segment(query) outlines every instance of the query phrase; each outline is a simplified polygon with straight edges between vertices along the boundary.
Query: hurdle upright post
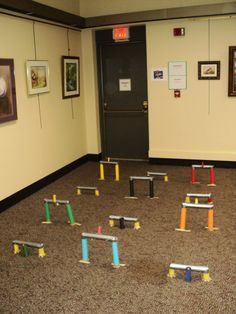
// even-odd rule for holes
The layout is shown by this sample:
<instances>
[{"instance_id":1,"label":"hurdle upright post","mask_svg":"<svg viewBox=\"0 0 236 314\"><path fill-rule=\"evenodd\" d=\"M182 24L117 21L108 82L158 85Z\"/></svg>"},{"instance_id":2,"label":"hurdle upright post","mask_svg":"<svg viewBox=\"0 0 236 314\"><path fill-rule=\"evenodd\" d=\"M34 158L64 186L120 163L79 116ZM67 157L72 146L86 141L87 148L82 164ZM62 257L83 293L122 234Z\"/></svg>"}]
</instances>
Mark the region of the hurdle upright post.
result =
<instances>
[{"instance_id":1,"label":"hurdle upright post","mask_svg":"<svg viewBox=\"0 0 236 314\"><path fill-rule=\"evenodd\" d=\"M82 238L82 260L80 260L81 263L90 264L89 260L88 249L88 239L86 238Z\"/></svg>"},{"instance_id":2,"label":"hurdle upright post","mask_svg":"<svg viewBox=\"0 0 236 314\"><path fill-rule=\"evenodd\" d=\"M149 194L150 198L153 198L154 196L154 185L153 180L150 180L149 183Z\"/></svg>"},{"instance_id":3,"label":"hurdle upright post","mask_svg":"<svg viewBox=\"0 0 236 314\"><path fill-rule=\"evenodd\" d=\"M187 208L183 206L182 206L181 210L180 219L180 224L179 228L177 228L174 230L179 231L185 232L189 232L191 231L186 229L186 224Z\"/></svg>"},{"instance_id":4,"label":"hurdle upright post","mask_svg":"<svg viewBox=\"0 0 236 314\"><path fill-rule=\"evenodd\" d=\"M104 178L104 166L101 162L100 165L100 178L98 179L103 180L104 180L105 176Z\"/></svg>"},{"instance_id":5,"label":"hurdle upright post","mask_svg":"<svg viewBox=\"0 0 236 314\"><path fill-rule=\"evenodd\" d=\"M194 184L196 183L196 174L195 167L192 166L191 177L191 183Z\"/></svg>"},{"instance_id":6,"label":"hurdle upright post","mask_svg":"<svg viewBox=\"0 0 236 314\"><path fill-rule=\"evenodd\" d=\"M45 201L44 203L45 211L46 220L45 223L49 224L53 223L51 221L50 212L49 203Z\"/></svg>"},{"instance_id":7,"label":"hurdle upright post","mask_svg":"<svg viewBox=\"0 0 236 314\"><path fill-rule=\"evenodd\" d=\"M215 182L214 169L213 165L210 169L210 184L207 185L210 186L215 186L216 185Z\"/></svg>"},{"instance_id":8,"label":"hurdle upright post","mask_svg":"<svg viewBox=\"0 0 236 314\"><path fill-rule=\"evenodd\" d=\"M119 163L115 164L115 181L119 181L119 164L117 164Z\"/></svg>"},{"instance_id":9,"label":"hurdle upright post","mask_svg":"<svg viewBox=\"0 0 236 314\"><path fill-rule=\"evenodd\" d=\"M117 268L120 267L119 257L118 246L117 241L112 241L112 257L113 261L112 263L113 267Z\"/></svg>"},{"instance_id":10,"label":"hurdle upright post","mask_svg":"<svg viewBox=\"0 0 236 314\"><path fill-rule=\"evenodd\" d=\"M70 224L72 225L76 223L75 222L72 210L70 203L68 203L67 205L66 203L67 212Z\"/></svg>"},{"instance_id":11,"label":"hurdle upright post","mask_svg":"<svg viewBox=\"0 0 236 314\"><path fill-rule=\"evenodd\" d=\"M131 177L129 181L130 191L130 197L134 197L134 181Z\"/></svg>"}]
</instances>

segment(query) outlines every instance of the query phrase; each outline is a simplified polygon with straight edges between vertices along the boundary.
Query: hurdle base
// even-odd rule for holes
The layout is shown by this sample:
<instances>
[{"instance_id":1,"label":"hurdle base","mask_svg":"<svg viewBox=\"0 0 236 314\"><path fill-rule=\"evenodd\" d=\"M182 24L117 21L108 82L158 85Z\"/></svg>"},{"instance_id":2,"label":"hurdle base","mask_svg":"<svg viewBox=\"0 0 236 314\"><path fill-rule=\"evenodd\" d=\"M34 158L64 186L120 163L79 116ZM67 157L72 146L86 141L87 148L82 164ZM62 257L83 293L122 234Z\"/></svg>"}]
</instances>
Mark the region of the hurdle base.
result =
<instances>
[{"instance_id":1,"label":"hurdle base","mask_svg":"<svg viewBox=\"0 0 236 314\"><path fill-rule=\"evenodd\" d=\"M86 260L79 260L80 263L85 264L90 264L90 261Z\"/></svg>"},{"instance_id":2,"label":"hurdle base","mask_svg":"<svg viewBox=\"0 0 236 314\"><path fill-rule=\"evenodd\" d=\"M102 181L106 180L105 179L104 177L104 179L100 178L97 180Z\"/></svg>"},{"instance_id":3,"label":"hurdle base","mask_svg":"<svg viewBox=\"0 0 236 314\"><path fill-rule=\"evenodd\" d=\"M215 231L220 229L217 227L213 227L213 230L209 230L209 229L206 225L205 229L208 229L208 231Z\"/></svg>"},{"instance_id":4,"label":"hurdle base","mask_svg":"<svg viewBox=\"0 0 236 314\"><path fill-rule=\"evenodd\" d=\"M72 226L81 226L81 224L76 222L72 224L68 223Z\"/></svg>"},{"instance_id":5,"label":"hurdle base","mask_svg":"<svg viewBox=\"0 0 236 314\"><path fill-rule=\"evenodd\" d=\"M45 224L52 224L52 221L43 221L40 223Z\"/></svg>"},{"instance_id":6,"label":"hurdle base","mask_svg":"<svg viewBox=\"0 0 236 314\"><path fill-rule=\"evenodd\" d=\"M152 199L159 199L159 197L155 196L153 197L147 196L147 198Z\"/></svg>"},{"instance_id":7,"label":"hurdle base","mask_svg":"<svg viewBox=\"0 0 236 314\"><path fill-rule=\"evenodd\" d=\"M205 277L203 273L202 277L202 281L205 282L210 282L212 280L209 275L209 274L206 275L205 273Z\"/></svg>"},{"instance_id":8,"label":"hurdle base","mask_svg":"<svg viewBox=\"0 0 236 314\"><path fill-rule=\"evenodd\" d=\"M126 264L121 264L121 263L118 265L116 265L113 263L111 264L113 268L118 268L126 266Z\"/></svg>"},{"instance_id":9,"label":"hurdle base","mask_svg":"<svg viewBox=\"0 0 236 314\"><path fill-rule=\"evenodd\" d=\"M207 186L216 186L216 184L215 184L209 183L211 184L207 184Z\"/></svg>"},{"instance_id":10,"label":"hurdle base","mask_svg":"<svg viewBox=\"0 0 236 314\"><path fill-rule=\"evenodd\" d=\"M175 228L175 231L186 232L191 232L191 230L185 229Z\"/></svg>"},{"instance_id":11,"label":"hurdle base","mask_svg":"<svg viewBox=\"0 0 236 314\"><path fill-rule=\"evenodd\" d=\"M197 184L198 185L202 183L198 182L191 182L193 181L189 182L194 185Z\"/></svg>"},{"instance_id":12,"label":"hurdle base","mask_svg":"<svg viewBox=\"0 0 236 314\"><path fill-rule=\"evenodd\" d=\"M132 199L138 199L138 197L132 196L126 196L123 198Z\"/></svg>"}]
</instances>

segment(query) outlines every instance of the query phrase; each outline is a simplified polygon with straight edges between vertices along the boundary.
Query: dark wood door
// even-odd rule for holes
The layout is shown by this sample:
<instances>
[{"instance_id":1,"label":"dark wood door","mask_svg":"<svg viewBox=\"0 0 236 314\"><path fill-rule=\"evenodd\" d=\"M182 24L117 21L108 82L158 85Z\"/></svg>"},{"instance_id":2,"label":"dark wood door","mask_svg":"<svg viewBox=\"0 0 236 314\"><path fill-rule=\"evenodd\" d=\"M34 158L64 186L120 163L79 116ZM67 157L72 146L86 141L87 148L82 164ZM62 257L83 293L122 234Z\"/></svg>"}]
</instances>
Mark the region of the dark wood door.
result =
<instances>
[{"instance_id":1,"label":"dark wood door","mask_svg":"<svg viewBox=\"0 0 236 314\"><path fill-rule=\"evenodd\" d=\"M100 107L102 138L102 150L103 158L107 157L129 159L148 159L148 129L147 86L146 53L145 32L143 25L140 33L140 27L136 28L136 32L130 32L131 37L130 41L116 43L112 40L97 42L98 51L100 88ZM132 34L136 35L132 39ZM103 32L111 31L110 29Z\"/></svg>"}]
</instances>

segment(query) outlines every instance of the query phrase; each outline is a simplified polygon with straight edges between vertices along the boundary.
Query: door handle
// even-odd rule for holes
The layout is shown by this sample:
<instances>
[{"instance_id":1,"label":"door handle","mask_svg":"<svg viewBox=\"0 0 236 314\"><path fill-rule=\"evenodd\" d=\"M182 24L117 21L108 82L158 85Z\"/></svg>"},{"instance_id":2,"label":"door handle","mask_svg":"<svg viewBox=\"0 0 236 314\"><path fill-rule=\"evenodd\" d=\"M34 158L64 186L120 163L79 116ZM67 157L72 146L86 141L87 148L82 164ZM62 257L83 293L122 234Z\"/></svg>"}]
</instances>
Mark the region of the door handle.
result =
<instances>
[{"instance_id":1,"label":"door handle","mask_svg":"<svg viewBox=\"0 0 236 314\"><path fill-rule=\"evenodd\" d=\"M108 109L108 105L107 102L104 102L104 110L107 110Z\"/></svg>"},{"instance_id":2,"label":"door handle","mask_svg":"<svg viewBox=\"0 0 236 314\"><path fill-rule=\"evenodd\" d=\"M148 102L149 101L145 100L143 102L142 108L143 106L143 111L146 112L148 111Z\"/></svg>"}]
</instances>

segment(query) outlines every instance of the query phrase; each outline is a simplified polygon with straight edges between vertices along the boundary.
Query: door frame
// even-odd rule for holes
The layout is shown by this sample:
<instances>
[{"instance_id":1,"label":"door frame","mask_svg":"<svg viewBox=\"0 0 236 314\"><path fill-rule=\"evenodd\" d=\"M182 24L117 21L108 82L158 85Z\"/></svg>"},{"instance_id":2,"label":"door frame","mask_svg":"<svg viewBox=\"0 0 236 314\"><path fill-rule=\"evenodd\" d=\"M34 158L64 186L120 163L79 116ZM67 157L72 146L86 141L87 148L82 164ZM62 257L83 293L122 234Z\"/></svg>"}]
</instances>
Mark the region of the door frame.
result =
<instances>
[{"instance_id":1,"label":"door frame","mask_svg":"<svg viewBox=\"0 0 236 314\"><path fill-rule=\"evenodd\" d=\"M102 159L106 158L106 144L105 137L106 139L105 130L105 117L103 108L104 100L103 80L102 65L102 47L107 44L118 45L122 45L124 42L115 42L112 36L113 28L109 28L111 29L99 30L95 31L96 50L97 62L97 68L98 88L99 110L100 131L101 137L101 153ZM131 43L144 42L146 46L146 25L140 25L138 26L133 26L129 27L129 36L130 34L129 42ZM148 143L149 141L149 135L148 137Z\"/></svg>"}]
</instances>

